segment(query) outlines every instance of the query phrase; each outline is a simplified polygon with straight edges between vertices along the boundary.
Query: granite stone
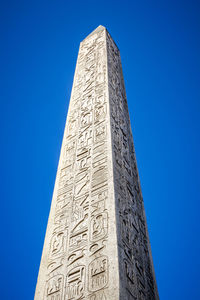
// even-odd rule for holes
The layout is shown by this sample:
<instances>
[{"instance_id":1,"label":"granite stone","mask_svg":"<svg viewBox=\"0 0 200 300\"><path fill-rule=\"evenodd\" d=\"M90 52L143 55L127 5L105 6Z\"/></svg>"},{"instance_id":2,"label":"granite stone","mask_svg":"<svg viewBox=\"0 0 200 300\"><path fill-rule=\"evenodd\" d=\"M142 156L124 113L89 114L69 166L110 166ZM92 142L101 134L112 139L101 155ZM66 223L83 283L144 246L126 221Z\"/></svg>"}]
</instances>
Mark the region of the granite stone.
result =
<instances>
[{"instance_id":1,"label":"granite stone","mask_svg":"<svg viewBox=\"0 0 200 300\"><path fill-rule=\"evenodd\" d=\"M50 212L34 300L154 300L159 300L154 272L141 190L130 123L119 50L105 27L100 26L81 42L77 62L59 162Z\"/></svg>"}]
</instances>

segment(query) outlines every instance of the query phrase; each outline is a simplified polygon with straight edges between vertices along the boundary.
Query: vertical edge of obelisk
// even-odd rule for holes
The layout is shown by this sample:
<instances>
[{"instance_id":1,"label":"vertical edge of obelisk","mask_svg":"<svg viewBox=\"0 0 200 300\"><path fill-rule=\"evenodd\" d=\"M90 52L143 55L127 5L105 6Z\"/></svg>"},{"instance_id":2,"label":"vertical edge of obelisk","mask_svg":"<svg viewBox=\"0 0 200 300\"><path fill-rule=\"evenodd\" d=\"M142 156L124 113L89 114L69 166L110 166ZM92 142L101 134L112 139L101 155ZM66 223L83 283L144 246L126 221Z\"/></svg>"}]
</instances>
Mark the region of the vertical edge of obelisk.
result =
<instances>
[{"instance_id":1,"label":"vertical edge of obelisk","mask_svg":"<svg viewBox=\"0 0 200 300\"><path fill-rule=\"evenodd\" d=\"M147 239L147 243L149 255L151 266L151 270L153 277L153 283L154 287L155 299L153 300L159 300L159 296L158 291L157 284L154 267L152 254L150 241L149 234L148 230L147 221L144 204L144 200L143 200L141 184L140 179L139 172L137 164L136 156L135 151L134 141L133 136L131 123L129 113L128 111L128 119L130 127L130 133L134 149L135 162L138 176L139 187L142 200L143 214L145 220L145 224L146 224L145 228ZM122 82L124 87L124 91L126 95L126 92L124 80L122 66L122 64L120 64L121 74ZM121 63L121 56L119 52L120 60Z\"/></svg>"},{"instance_id":2,"label":"vertical edge of obelisk","mask_svg":"<svg viewBox=\"0 0 200 300\"><path fill-rule=\"evenodd\" d=\"M109 274L110 274L108 299L105 300L110 300L112 299L119 300L119 275L118 258L117 235L117 231L116 226L117 226L115 202L114 178L113 161L112 137L111 118L109 95L109 88L108 65L107 41L107 32L106 27L104 31L105 35L106 57L106 88L108 115L108 159L109 181L109 186L110 191L109 193L110 197L109 223L108 229L109 231L108 236L109 242L108 240L109 269Z\"/></svg>"},{"instance_id":3,"label":"vertical edge of obelisk","mask_svg":"<svg viewBox=\"0 0 200 300\"><path fill-rule=\"evenodd\" d=\"M108 33L107 29L105 30L106 40L106 50L107 70L107 93L108 101L109 129L109 138L110 148L109 146L110 154L110 168L112 176L112 180L111 180L113 187L112 186L113 191L113 195L112 198L113 202L113 206L112 217L114 222L113 225L113 232L111 232L115 237L115 253L111 253L109 254L115 258L115 270L113 270L115 273L116 278L115 287L115 297L108 299L109 300L113 299L118 300L120 299L120 284L119 263L118 243L118 239L117 234L118 236L118 231L117 229L118 223L116 211L116 194L114 180L114 171L113 150L113 138L112 131L111 114L109 86L109 75L108 54L108 41L107 37Z\"/></svg>"},{"instance_id":4,"label":"vertical edge of obelisk","mask_svg":"<svg viewBox=\"0 0 200 300\"><path fill-rule=\"evenodd\" d=\"M76 76L78 61L79 56L77 56L75 71L70 98L70 100L68 110L66 117L65 125L64 129L62 142L60 150L59 159L57 170L56 174L55 181L50 208L49 213L44 241L40 263L39 268L36 286L35 291L34 300L42 300L44 296L46 281L48 258L50 241L52 234L53 222L53 218L55 211L57 192L58 188L59 174L61 163L63 157L64 145L66 133L66 127L67 121L72 104L71 99L72 99L74 83ZM80 51L80 48L81 44L80 44L79 49Z\"/></svg>"},{"instance_id":5,"label":"vertical edge of obelisk","mask_svg":"<svg viewBox=\"0 0 200 300\"><path fill-rule=\"evenodd\" d=\"M146 214L145 211L144 202L142 199L143 213L144 217L146 226L145 225L146 231L147 241L148 249L151 265L151 271L153 276L154 284L155 300L159 300L159 296L158 291L156 278L155 273L151 248L151 246L148 229L147 222ZM139 175L139 171L138 169L136 157L135 150L134 141L133 136L131 123L129 113L128 114L128 119L130 127L130 131L132 142L133 143L135 160L137 170L137 174ZM126 95L126 92L124 80L122 66L122 64L120 65L122 82L124 86L124 91ZM140 180L140 176L138 176L139 187L140 189L141 198L143 199L142 192L141 184ZM120 60L121 63L121 56L119 52Z\"/></svg>"},{"instance_id":6,"label":"vertical edge of obelisk","mask_svg":"<svg viewBox=\"0 0 200 300\"><path fill-rule=\"evenodd\" d=\"M130 299L147 299L159 300L157 289L150 245L146 219L140 184L137 180L137 177L139 180L138 168L136 171L136 177L133 177L132 171L132 184L140 199L135 200L133 196L133 206L135 211L128 213L129 208L126 203L127 185L128 182L124 181L125 175L125 164L124 158L120 156L118 145L112 153L113 160L114 180L115 205L116 213L117 246L118 246L119 279L119 300ZM116 136L115 131L119 132L119 126L123 132L123 130L128 130L128 149L135 155L133 140L127 103L120 56L118 48L111 37L109 33L107 33L109 43L111 40L112 47L111 51L106 54L111 56L108 60L108 77L110 86L109 91L111 95L109 101L113 119L111 134L112 151L114 148ZM143 233L143 229L139 219L143 214L144 225L146 233L146 248L149 255L149 261L148 265L150 269L149 273L150 273L154 285L148 286L150 279L147 279L147 265L145 265L145 272L143 268L146 261L144 251L139 243L133 250L133 244L130 244L129 238L133 238L133 236L129 237L128 229L130 229L129 219L125 217L126 213L129 217L132 213L132 223L136 222L137 229L140 235L138 242L144 241L141 237ZM120 109L124 118L118 120L117 116L119 112L112 107L116 105L122 106ZM131 158L130 167L131 168L137 167L136 160ZM140 251L139 256L134 254L134 260L130 259L130 257L136 249ZM126 256L125 253L128 254L125 247L129 247L132 254ZM118 202L119 198L124 203L124 207L120 206ZM113 75L118 71L119 81ZM126 220L125 225L122 225L121 218ZM113 64L119 64L116 68L112 66L112 58L113 60ZM140 272L143 282L139 280L138 276ZM120 85L121 87L122 94L118 94ZM120 160L122 158L122 165L119 171ZM141 215L136 217L140 208ZM118 172L115 173L117 165L118 165ZM121 99L124 103L120 105ZM126 234L128 235L127 240L126 239ZM118 183L120 177L120 184ZM143 262L139 261L141 258ZM123 233L124 237L122 242ZM142 284L143 288L139 285ZM117 60L117 55L119 59Z\"/></svg>"}]
</instances>

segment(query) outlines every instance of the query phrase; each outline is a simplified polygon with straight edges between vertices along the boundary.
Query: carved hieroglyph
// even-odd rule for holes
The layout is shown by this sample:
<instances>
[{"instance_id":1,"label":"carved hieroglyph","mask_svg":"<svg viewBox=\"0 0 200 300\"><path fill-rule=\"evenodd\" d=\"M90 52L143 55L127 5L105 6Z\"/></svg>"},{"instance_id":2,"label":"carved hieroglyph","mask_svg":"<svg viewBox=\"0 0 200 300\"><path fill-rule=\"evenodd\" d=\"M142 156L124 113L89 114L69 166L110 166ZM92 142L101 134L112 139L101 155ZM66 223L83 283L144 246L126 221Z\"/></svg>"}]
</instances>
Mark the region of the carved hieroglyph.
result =
<instances>
[{"instance_id":1,"label":"carved hieroglyph","mask_svg":"<svg viewBox=\"0 0 200 300\"><path fill-rule=\"evenodd\" d=\"M80 299L95 300L155 300L159 299L156 286L142 198L131 130L121 65L119 50L107 31L103 26L98 26L80 45L67 120L64 135L47 229L35 295L35 300L76 300Z\"/></svg>"}]
</instances>

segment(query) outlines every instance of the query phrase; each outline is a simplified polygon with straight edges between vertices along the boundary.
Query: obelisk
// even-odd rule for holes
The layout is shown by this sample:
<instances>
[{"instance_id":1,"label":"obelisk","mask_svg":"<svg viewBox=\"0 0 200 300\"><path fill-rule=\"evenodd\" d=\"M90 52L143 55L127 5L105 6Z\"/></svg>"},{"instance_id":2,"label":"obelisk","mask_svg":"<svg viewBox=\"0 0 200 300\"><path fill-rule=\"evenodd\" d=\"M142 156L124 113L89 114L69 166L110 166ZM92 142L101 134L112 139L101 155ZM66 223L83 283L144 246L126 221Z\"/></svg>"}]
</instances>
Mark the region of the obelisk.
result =
<instances>
[{"instance_id":1,"label":"obelisk","mask_svg":"<svg viewBox=\"0 0 200 300\"><path fill-rule=\"evenodd\" d=\"M91 300L159 300L156 284L142 197L135 155L123 78L119 50L104 26L100 26L81 42L78 57L68 113L59 162L51 207L43 250L35 295L35 300L76 300L80 299Z\"/></svg>"}]
</instances>

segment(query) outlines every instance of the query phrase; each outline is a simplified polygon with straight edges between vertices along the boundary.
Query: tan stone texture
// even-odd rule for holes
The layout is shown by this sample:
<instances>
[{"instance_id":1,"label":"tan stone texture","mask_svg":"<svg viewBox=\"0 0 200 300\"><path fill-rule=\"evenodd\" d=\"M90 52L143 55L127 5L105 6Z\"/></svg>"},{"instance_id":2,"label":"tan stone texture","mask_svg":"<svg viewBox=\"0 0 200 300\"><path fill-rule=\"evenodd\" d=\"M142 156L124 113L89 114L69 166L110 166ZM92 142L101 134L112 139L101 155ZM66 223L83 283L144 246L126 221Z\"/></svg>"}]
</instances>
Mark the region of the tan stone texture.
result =
<instances>
[{"instance_id":1,"label":"tan stone texture","mask_svg":"<svg viewBox=\"0 0 200 300\"><path fill-rule=\"evenodd\" d=\"M136 162L125 91L119 51L109 34L103 26L98 26L80 45L70 102L57 173L43 251L35 294L35 300L76 300L80 299L95 300L150 300L159 299L156 286L143 203Z\"/></svg>"}]
</instances>

